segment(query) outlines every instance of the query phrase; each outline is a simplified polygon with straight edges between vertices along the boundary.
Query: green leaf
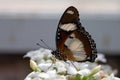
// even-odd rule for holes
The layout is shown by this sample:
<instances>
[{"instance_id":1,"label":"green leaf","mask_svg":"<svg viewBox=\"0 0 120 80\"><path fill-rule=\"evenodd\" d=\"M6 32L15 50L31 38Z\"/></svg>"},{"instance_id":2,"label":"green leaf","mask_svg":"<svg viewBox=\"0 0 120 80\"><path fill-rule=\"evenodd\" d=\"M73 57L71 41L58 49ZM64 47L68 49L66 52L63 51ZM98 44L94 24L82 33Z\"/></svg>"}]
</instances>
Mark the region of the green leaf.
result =
<instances>
[{"instance_id":1,"label":"green leaf","mask_svg":"<svg viewBox=\"0 0 120 80\"><path fill-rule=\"evenodd\" d=\"M89 80L89 77L85 76L80 80Z\"/></svg>"}]
</instances>

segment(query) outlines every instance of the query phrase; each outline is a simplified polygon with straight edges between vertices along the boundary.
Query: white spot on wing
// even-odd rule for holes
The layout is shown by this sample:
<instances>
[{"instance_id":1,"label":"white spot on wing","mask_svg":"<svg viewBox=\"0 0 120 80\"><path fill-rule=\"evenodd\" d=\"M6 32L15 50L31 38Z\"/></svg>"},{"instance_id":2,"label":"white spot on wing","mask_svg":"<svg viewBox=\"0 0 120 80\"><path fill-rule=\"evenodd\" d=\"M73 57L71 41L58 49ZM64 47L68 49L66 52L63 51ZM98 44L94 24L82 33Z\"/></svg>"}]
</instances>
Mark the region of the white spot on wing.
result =
<instances>
[{"instance_id":1,"label":"white spot on wing","mask_svg":"<svg viewBox=\"0 0 120 80\"><path fill-rule=\"evenodd\" d=\"M65 42L65 45L70 49L73 54L73 55L78 61L83 60L85 60L87 56L85 50L84 51L84 46L82 42L78 39L74 37L75 38L70 39L72 38L68 38ZM76 36L73 34L69 35L72 36Z\"/></svg>"},{"instance_id":2,"label":"white spot on wing","mask_svg":"<svg viewBox=\"0 0 120 80\"><path fill-rule=\"evenodd\" d=\"M62 29L68 31L72 31L77 29L76 25L72 23L67 23L69 24L65 24L58 26Z\"/></svg>"},{"instance_id":3,"label":"white spot on wing","mask_svg":"<svg viewBox=\"0 0 120 80\"><path fill-rule=\"evenodd\" d=\"M72 10L69 10L65 13L71 14L75 14L74 13Z\"/></svg>"},{"instance_id":4,"label":"white spot on wing","mask_svg":"<svg viewBox=\"0 0 120 80\"><path fill-rule=\"evenodd\" d=\"M72 38L68 38L65 42L65 46L66 44L70 50L73 51L80 51L84 52L84 48L82 43L79 39L75 38L71 39Z\"/></svg>"}]
</instances>

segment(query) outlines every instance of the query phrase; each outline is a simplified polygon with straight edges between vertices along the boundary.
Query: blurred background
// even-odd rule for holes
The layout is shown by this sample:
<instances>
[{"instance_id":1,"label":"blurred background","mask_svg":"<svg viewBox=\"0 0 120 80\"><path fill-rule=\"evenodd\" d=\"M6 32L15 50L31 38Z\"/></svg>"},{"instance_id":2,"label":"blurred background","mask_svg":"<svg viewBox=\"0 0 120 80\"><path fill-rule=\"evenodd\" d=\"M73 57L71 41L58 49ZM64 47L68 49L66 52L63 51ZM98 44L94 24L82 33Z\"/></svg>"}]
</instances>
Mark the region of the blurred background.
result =
<instances>
[{"instance_id":1,"label":"blurred background","mask_svg":"<svg viewBox=\"0 0 120 80\"><path fill-rule=\"evenodd\" d=\"M105 54L108 60L108 64L109 64L114 68L119 70L117 71L120 71L120 67L119 63L120 59L120 11L120 0L0 0L0 80L23 80L27 74L31 71L29 67L29 60L23 59L23 57L28 51L33 50L35 50L41 48L35 44L37 43L41 43L39 39L43 39L50 48L55 49L56 49L55 44L55 35L58 23L60 19L60 18L67 7L71 6L75 6L78 10L80 14L80 21L87 31L91 34L97 45L98 52ZM116 75L119 76L120 78L120 75Z\"/></svg>"}]
</instances>

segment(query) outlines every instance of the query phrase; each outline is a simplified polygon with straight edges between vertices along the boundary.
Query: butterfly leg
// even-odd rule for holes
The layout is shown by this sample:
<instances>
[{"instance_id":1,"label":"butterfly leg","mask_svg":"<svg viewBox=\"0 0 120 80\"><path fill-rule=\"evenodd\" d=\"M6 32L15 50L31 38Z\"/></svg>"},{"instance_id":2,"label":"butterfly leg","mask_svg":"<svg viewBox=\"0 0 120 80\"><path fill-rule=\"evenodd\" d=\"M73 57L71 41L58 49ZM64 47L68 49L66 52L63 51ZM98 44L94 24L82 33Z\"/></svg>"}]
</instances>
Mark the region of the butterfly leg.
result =
<instances>
[{"instance_id":1,"label":"butterfly leg","mask_svg":"<svg viewBox=\"0 0 120 80\"><path fill-rule=\"evenodd\" d=\"M70 66L72 65L77 71L79 70L74 64L72 61L67 62L67 61L64 62Z\"/></svg>"},{"instance_id":2,"label":"butterfly leg","mask_svg":"<svg viewBox=\"0 0 120 80\"><path fill-rule=\"evenodd\" d=\"M79 70L74 64L72 61L70 61L74 68L78 71Z\"/></svg>"}]
</instances>

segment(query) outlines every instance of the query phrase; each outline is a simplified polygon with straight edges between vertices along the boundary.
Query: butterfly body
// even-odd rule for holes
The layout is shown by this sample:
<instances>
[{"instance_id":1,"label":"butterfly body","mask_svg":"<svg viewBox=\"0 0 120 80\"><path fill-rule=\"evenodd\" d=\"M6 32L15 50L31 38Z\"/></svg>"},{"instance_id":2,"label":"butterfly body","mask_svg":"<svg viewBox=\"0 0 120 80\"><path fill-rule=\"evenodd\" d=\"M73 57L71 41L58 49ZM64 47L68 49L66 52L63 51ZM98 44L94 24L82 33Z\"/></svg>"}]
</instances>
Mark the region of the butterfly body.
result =
<instances>
[{"instance_id":1,"label":"butterfly body","mask_svg":"<svg viewBox=\"0 0 120 80\"><path fill-rule=\"evenodd\" d=\"M96 45L94 41L91 37L91 36L84 28L79 21L79 16L78 12L76 8L72 6L68 7L70 8L67 8L60 20L56 34L56 44L57 50L53 51L52 54L55 55L56 58L62 60L67 61L65 60L76 61L80 62L87 61L93 62L97 56L96 53L97 53L96 46Z\"/></svg>"}]
</instances>

